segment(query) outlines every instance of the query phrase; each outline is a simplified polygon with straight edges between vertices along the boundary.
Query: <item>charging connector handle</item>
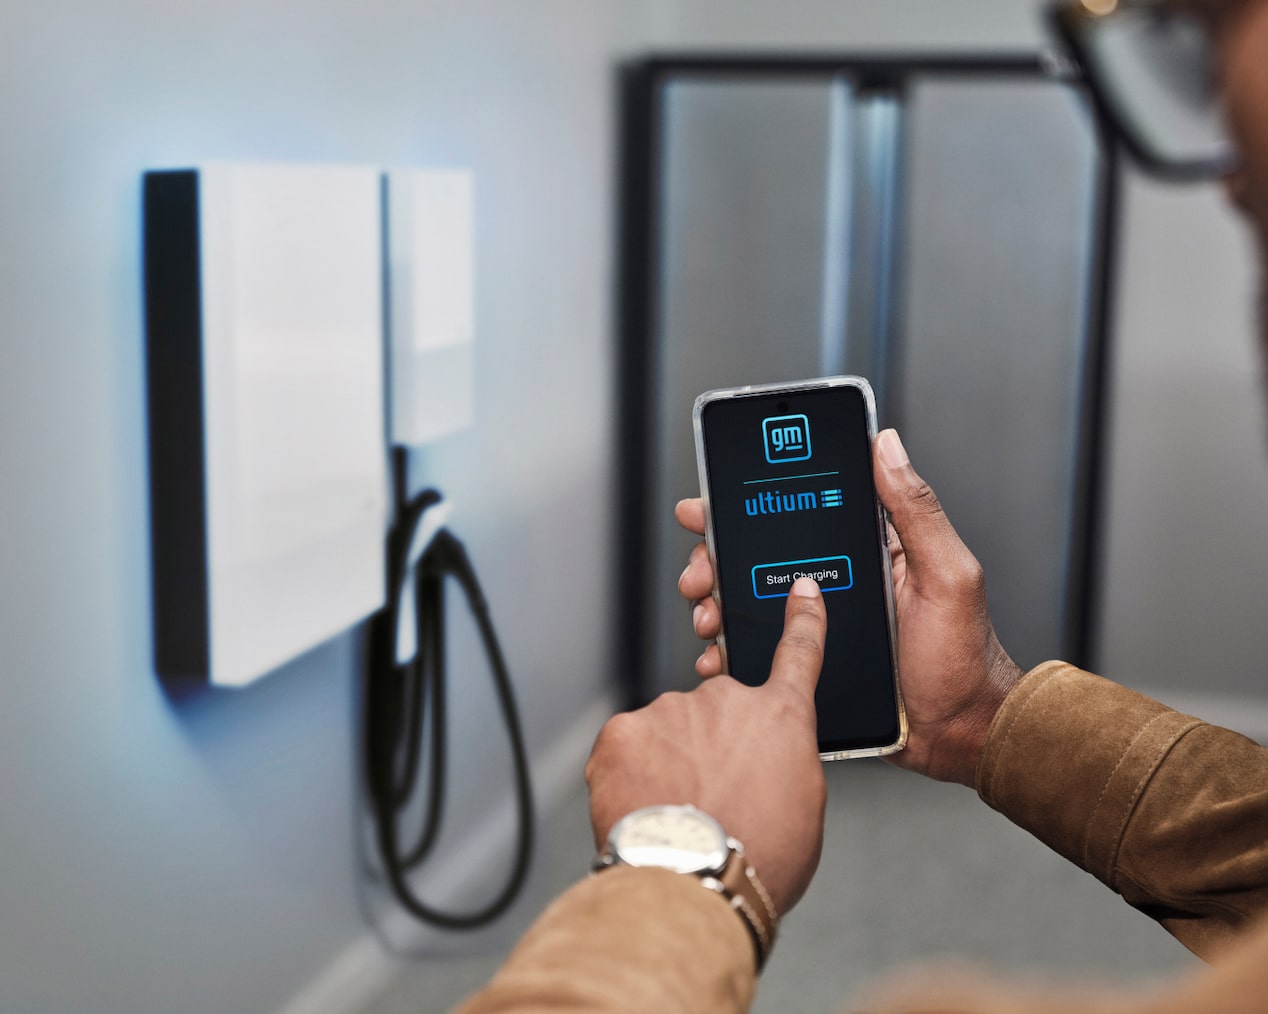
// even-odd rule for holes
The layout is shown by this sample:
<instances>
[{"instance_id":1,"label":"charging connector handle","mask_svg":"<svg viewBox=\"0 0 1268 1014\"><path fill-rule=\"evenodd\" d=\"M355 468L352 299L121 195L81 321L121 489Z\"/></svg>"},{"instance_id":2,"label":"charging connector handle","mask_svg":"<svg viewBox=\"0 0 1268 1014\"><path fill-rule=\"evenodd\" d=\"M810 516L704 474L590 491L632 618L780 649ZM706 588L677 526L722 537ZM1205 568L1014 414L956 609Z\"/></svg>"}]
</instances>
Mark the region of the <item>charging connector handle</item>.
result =
<instances>
[{"instance_id":1,"label":"charging connector handle","mask_svg":"<svg viewBox=\"0 0 1268 1014\"><path fill-rule=\"evenodd\" d=\"M418 630L415 618L417 613L412 574L440 531L444 528L452 513L450 502L438 499L427 503L414 519L402 572L394 583L394 591L399 607L395 609L395 663L399 666L407 665L416 657L418 650Z\"/></svg>"}]
</instances>

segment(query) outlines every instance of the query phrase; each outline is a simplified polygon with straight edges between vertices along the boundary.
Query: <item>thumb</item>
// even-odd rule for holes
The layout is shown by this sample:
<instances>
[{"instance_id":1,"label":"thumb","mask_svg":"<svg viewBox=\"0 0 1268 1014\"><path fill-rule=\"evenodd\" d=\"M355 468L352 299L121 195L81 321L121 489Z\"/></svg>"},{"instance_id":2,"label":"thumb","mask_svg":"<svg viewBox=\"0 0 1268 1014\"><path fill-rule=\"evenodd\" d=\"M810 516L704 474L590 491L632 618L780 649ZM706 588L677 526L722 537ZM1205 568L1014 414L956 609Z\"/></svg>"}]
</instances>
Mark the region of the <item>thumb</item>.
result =
<instances>
[{"instance_id":1,"label":"thumb","mask_svg":"<svg viewBox=\"0 0 1268 1014\"><path fill-rule=\"evenodd\" d=\"M776 648L769 682L773 684L781 683L798 691L812 704L823 661L827 622L826 611L819 586L809 577L800 577L793 585L787 598L784 631Z\"/></svg>"},{"instance_id":2,"label":"thumb","mask_svg":"<svg viewBox=\"0 0 1268 1014\"><path fill-rule=\"evenodd\" d=\"M874 476L878 497L889 514L910 566L925 574L935 574L945 565L966 551L933 490L916 472L896 431L888 428L879 434L874 444Z\"/></svg>"}]
</instances>

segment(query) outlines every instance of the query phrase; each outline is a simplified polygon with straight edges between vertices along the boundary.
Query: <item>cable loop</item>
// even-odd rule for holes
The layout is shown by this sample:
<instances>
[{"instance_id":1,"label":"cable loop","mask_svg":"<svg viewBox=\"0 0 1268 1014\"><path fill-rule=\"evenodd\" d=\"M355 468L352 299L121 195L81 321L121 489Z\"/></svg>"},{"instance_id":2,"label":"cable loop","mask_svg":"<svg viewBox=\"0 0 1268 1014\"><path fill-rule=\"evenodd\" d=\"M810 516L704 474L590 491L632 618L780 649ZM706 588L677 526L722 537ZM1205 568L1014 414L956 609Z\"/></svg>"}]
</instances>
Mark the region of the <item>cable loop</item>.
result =
<instances>
[{"instance_id":1,"label":"cable loop","mask_svg":"<svg viewBox=\"0 0 1268 1014\"><path fill-rule=\"evenodd\" d=\"M525 883L532 853L534 818L528 761L510 679L484 596L464 545L446 528L436 525L428 532L428 513L444 506L439 493L429 489L405 506L389 539L389 603L375 619L373 657L366 698L365 731L366 769L377 842L389 884L402 907L423 922L453 930L473 930L492 923L509 909ZM518 823L516 851L508 881L494 901L469 913L442 911L420 900L407 877L427 858L439 836L445 802L447 746L445 627L445 589L448 579L458 582L478 627L492 671L499 707L512 750ZM399 823L417 788L425 721L430 718L429 785L421 829L412 846L402 847ZM403 638L404 613L412 607L416 640L411 644ZM425 548L419 546L420 531L426 535Z\"/></svg>"}]
</instances>

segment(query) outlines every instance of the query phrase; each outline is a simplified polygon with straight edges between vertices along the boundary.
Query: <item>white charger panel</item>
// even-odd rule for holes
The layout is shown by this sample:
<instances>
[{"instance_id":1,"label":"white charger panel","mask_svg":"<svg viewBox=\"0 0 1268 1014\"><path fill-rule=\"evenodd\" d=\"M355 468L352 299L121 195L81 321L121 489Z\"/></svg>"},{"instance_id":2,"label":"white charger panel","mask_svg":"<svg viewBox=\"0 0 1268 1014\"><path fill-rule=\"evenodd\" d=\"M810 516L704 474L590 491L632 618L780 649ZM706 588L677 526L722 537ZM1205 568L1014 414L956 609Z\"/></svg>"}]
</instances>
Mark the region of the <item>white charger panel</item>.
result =
<instances>
[{"instance_id":1,"label":"white charger panel","mask_svg":"<svg viewBox=\"0 0 1268 1014\"><path fill-rule=\"evenodd\" d=\"M145 182L147 323L155 584L156 662L164 676L194 676L222 686L243 686L380 609L385 599L384 540L389 515L383 397L381 179L375 168L211 164L194 170L148 173Z\"/></svg>"},{"instance_id":2,"label":"white charger panel","mask_svg":"<svg viewBox=\"0 0 1268 1014\"><path fill-rule=\"evenodd\" d=\"M474 417L474 183L469 170L395 170L386 174L386 204L391 384L391 443L417 447L472 424Z\"/></svg>"}]
</instances>

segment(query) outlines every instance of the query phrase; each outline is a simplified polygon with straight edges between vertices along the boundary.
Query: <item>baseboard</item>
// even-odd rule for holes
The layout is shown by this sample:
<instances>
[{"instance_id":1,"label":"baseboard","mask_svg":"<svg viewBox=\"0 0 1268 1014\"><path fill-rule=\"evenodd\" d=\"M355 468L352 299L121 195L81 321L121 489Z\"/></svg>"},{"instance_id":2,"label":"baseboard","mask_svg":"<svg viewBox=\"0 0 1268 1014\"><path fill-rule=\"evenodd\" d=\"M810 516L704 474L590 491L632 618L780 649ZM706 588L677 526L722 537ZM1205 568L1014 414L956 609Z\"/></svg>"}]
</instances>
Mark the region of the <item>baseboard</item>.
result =
<instances>
[{"instance_id":1,"label":"baseboard","mask_svg":"<svg viewBox=\"0 0 1268 1014\"><path fill-rule=\"evenodd\" d=\"M386 989L398 973L398 962L385 953L375 938L367 934L344 950L283 1007L276 1014L351 1014L363 1009Z\"/></svg>"},{"instance_id":2,"label":"baseboard","mask_svg":"<svg viewBox=\"0 0 1268 1014\"><path fill-rule=\"evenodd\" d=\"M356 1014L381 994L401 971L401 961L387 952L377 936L368 931L333 958L323 971L278 1010L276 1014ZM533 762L533 781L539 813L551 813L576 787L580 772L599 729L616 708L612 700L604 696L593 704ZM505 835L506 814L494 811L472 838L475 846L455 856L436 872L436 881L461 886L485 875L488 865L486 854L494 852ZM416 937L421 933L417 946L425 949L429 941L427 932L412 924ZM443 950L450 939L437 930L434 940L436 950Z\"/></svg>"}]
</instances>

